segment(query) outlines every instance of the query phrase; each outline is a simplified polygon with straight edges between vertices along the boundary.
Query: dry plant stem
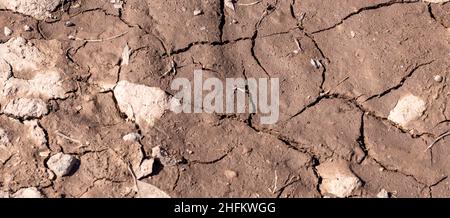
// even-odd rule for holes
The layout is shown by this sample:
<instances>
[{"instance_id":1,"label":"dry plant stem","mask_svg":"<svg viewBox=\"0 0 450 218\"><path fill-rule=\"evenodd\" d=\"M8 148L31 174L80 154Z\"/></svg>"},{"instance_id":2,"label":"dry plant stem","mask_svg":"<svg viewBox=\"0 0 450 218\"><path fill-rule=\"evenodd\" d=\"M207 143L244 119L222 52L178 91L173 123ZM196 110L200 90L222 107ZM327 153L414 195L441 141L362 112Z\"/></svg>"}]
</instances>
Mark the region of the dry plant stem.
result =
<instances>
[{"instance_id":1,"label":"dry plant stem","mask_svg":"<svg viewBox=\"0 0 450 218\"><path fill-rule=\"evenodd\" d=\"M239 3L236 5L243 6L252 6L260 3L262 1L255 1L257 2L247 3Z\"/></svg>"},{"instance_id":2,"label":"dry plant stem","mask_svg":"<svg viewBox=\"0 0 450 218\"><path fill-rule=\"evenodd\" d=\"M450 131L447 131L447 132L438 137L433 143L429 145L425 151L425 152L432 148L436 143L448 136L450 136Z\"/></svg>"},{"instance_id":3,"label":"dry plant stem","mask_svg":"<svg viewBox=\"0 0 450 218\"><path fill-rule=\"evenodd\" d=\"M86 39L75 37L71 38L74 40L78 41L93 42L101 42L108 41L119 38L127 34L129 32L127 31L125 32L124 32L120 34L107 38L101 39Z\"/></svg>"}]
</instances>

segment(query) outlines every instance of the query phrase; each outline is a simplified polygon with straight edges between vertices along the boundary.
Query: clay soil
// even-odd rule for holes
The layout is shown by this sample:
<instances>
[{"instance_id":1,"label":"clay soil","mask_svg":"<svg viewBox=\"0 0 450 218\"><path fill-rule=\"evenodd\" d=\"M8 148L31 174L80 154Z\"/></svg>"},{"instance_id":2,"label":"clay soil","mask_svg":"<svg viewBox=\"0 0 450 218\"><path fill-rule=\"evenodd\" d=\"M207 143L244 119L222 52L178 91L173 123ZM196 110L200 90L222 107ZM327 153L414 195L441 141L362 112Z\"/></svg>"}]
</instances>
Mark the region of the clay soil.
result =
<instances>
[{"instance_id":1,"label":"clay soil","mask_svg":"<svg viewBox=\"0 0 450 218\"><path fill-rule=\"evenodd\" d=\"M0 125L8 136L8 155L0 164L0 190L8 197L22 189L34 187L45 197L138 197L137 181L153 185L171 197L313 197L450 197L450 137L438 137L450 130L450 88L447 84L450 74L450 3L437 4L420 1L380 0L238 0L233 11L223 0L127 0L112 4L110 0L78 0L65 2L52 11L51 18L41 19L8 9L0 9L0 28L7 27L13 31L9 36L0 33L0 44L20 36L41 50L55 44L57 48L50 61L56 62L52 65L60 70L66 96L47 98L48 113L34 117L18 117L2 111ZM176 93L169 86L175 78L193 78L194 69L203 69L206 77L229 78L280 78L280 119L275 125L260 124L260 114L177 114L167 111L151 125L141 125L120 109L114 92L104 86L125 80L131 83L160 88L170 96ZM424 109L408 123L399 123L388 117L401 98L409 95L416 96L424 102ZM79 160L69 174L62 176L54 175L47 163L50 156L62 152ZM153 172L138 179L135 174L144 160L154 158ZM43 130L46 139L40 144L31 136L29 123L36 121L35 127ZM26 80L32 79L33 75L12 69L14 77ZM143 137L135 141L122 139L128 133L138 133ZM124 48L128 45L130 50L128 63L124 65ZM151 150L159 146L164 156L154 156ZM431 149L426 148L436 141Z\"/></svg>"}]
</instances>

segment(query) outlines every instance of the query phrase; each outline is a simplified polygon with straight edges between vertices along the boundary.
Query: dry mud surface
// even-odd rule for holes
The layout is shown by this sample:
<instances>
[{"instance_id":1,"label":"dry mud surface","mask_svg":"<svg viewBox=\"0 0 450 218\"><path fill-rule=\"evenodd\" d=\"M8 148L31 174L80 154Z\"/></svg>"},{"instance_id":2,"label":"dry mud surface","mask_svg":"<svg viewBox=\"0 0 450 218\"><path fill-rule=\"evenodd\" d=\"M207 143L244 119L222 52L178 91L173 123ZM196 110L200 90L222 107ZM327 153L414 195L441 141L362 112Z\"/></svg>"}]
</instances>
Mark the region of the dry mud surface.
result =
<instances>
[{"instance_id":1,"label":"dry mud surface","mask_svg":"<svg viewBox=\"0 0 450 218\"><path fill-rule=\"evenodd\" d=\"M321 197L450 197L450 138L448 134L450 127L450 70L450 4L444 1L358 0L240 0L233 2L225 0L80 0L66 1L0 0L0 197ZM174 93L169 86L175 78L192 78L194 69L203 69L206 77L229 78L280 78L280 121L268 126L259 123L260 114L175 114L167 109Z\"/></svg>"}]
</instances>

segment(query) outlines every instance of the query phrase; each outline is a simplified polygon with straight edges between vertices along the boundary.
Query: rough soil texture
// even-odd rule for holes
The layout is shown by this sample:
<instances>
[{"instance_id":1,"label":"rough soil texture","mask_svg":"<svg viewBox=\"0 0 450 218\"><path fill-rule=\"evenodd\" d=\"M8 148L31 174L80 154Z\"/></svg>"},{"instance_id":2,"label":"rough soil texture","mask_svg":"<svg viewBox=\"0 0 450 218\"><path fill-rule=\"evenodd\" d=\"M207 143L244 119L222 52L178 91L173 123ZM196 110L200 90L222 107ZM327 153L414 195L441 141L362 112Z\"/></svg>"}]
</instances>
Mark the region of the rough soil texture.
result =
<instances>
[{"instance_id":1,"label":"rough soil texture","mask_svg":"<svg viewBox=\"0 0 450 218\"><path fill-rule=\"evenodd\" d=\"M450 197L450 138L447 133L450 129L450 4L445 1L393 0L239 0L234 3L234 11L225 0L82 0L64 1L0 0L0 197L341 197ZM280 78L280 121L272 125L259 124L260 114L176 114L168 110L174 91L169 88L175 78L193 79L194 69L203 69L205 77L230 78Z\"/></svg>"}]
</instances>

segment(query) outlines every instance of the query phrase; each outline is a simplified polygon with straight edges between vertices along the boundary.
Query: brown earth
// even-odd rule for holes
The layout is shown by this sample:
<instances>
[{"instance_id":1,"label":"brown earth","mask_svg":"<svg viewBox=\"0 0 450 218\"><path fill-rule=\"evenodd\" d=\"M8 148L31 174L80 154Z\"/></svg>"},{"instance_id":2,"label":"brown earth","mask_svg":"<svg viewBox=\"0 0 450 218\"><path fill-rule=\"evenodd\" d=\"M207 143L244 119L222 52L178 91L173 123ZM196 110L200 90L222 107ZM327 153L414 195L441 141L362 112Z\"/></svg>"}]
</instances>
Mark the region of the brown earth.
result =
<instances>
[{"instance_id":1,"label":"brown earth","mask_svg":"<svg viewBox=\"0 0 450 218\"><path fill-rule=\"evenodd\" d=\"M422 1L380 0L260 0L238 0L233 11L223 0L124 0L113 3L109 0L72 0L58 5L49 18L44 19L8 8L0 10L0 28L8 27L13 33L0 35L0 45L5 45L21 36L26 42L23 46L35 47L44 55L34 68L29 65L34 59L22 51L23 58L13 59L8 49L0 50L2 92L0 127L0 196L16 196L25 188L33 187L45 197L142 197L140 184L151 184L172 197L377 197L450 197L450 142L445 133L450 130L450 88L447 84L450 73L450 3L430 3ZM171 96L176 93L169 86L175 78L193 78L194 69L203 69L206 77L280 78L280 120L274 125L259 124L259 114L177 114L167 111L151 125L130 116L119 106L115 91L110 88L120 81L160 88ZM415 115L403 123L395 118L393 110L406 95L424 102ZM42 100L48 111L26 116L16 112L20 105L10 110L7 106L29 98ZM58 175L48 162L49 158L60 152L76 158L74 165L66 175ZM51 95L40 87L35 76L49 69L60 73ZM9 93L6 87L17 84L3 79L10 70L9 78L23 81L23 87ZM155 161L150 167L152 173L139 176L145 159ZM134 140L123 140L128 133L138 133L141 138ZM130 48L129 61L123 59L125 45ZM417 110L408 107L402 112L412 114ZM47 81L40 86L52 87Z\"/></svg>"}]
</instances>

